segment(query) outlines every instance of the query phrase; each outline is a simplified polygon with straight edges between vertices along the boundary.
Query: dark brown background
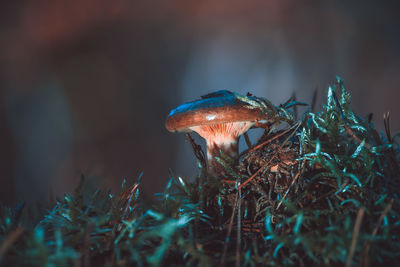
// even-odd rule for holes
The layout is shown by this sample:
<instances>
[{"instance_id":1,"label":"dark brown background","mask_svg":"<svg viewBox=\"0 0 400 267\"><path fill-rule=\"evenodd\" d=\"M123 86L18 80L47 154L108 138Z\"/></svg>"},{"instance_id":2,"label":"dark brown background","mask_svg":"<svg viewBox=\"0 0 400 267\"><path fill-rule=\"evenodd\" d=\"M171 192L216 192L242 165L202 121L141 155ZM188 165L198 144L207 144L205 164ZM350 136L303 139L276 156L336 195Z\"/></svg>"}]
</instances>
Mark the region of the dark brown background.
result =
<instances>
[{"instance_id":1,"label":"dark brown background","mask_svg":"<svg viewBox=\"0 0 400 267\"><path fill-rule=\"evenodd\" d=\"M194 158L183 135L168 133L164 127L165 118L171 108L215 90L228 89L243 93L249 91L258 96L268 97L275 105L283 102L295 91L299 99L308 102L315 87L319 88L321 101L328 85L338 74L342 77L353 97L353 107L362 117L373 111L377 128L382 128L381 113L391 110L393 131L400 130L400 108L398 104L400 85L400 38L399 31L400 25L398 1L347 1L326 2L322 1L167 1L160 1L96 0L26 0L22 1L2 1L0 5L0 201L11 205L21 200L46 201L51 192L60 195L73 189L81 173L85 173L93 187L98 185L116 190L124 177L133 181L143 169L144 190L147 196L161 189L168 179L168 168L189 179L197 172Z\"/></svg>"}]
</instances>

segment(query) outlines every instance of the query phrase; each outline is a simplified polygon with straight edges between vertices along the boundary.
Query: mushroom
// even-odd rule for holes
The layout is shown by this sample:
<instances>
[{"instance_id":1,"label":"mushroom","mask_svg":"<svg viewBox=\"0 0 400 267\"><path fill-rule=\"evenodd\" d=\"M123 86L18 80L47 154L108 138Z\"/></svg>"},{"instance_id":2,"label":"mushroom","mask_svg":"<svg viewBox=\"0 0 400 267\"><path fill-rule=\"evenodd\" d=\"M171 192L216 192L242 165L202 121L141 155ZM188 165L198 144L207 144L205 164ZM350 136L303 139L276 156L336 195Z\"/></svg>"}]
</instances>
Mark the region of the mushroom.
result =
<instances>
[{"instance_id":1,"label":"mushroom","mask_svg":"<svg viewBox=\"0 0 400 267\"><path fill-rule=\"evenodd\" d=\"M197 100L183 104L172 110L168 116L166 122L166 128L171 132L196 132L206 140L207 150L207 168L210 174L217 176L226 176L223 166L215 159L221 155L220 150L223 154L232 158L235 164L238 160L238 141L241 135L258 123L265 123L268 119L268 114L263 112L262 105L258 105L260 98L252 96L242 96L226 90L221 90L202 97L202 99Z\"/></svg>"}]
</instances>

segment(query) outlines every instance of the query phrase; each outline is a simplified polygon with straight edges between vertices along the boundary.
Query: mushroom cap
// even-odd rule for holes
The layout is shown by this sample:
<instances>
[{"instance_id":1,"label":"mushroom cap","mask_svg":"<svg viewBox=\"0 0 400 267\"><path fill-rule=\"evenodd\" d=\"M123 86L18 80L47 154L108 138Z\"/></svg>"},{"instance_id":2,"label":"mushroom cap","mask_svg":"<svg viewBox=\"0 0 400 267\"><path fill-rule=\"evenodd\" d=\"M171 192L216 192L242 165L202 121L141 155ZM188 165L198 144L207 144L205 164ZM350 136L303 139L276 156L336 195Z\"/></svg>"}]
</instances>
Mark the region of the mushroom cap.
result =
<instances>
[{"instance_id":1,"label":"mushroom cap","mask_svg":"<svg viewBox=\"0 0 400 267\"><path fill-rule=\"evenodd\" d=\"M251 106L238 98L239 95L226 90L223 90L203 96L201 99L186 103L185 103L172 110L168 116L166 122L166 129L172 132L191 131L191 127L225 123L234 122L255 122L267 119L267 114L263 113L259 108ZM255 99L257 97L249 96L250 99Z\"/></svg>"}]
</instances>

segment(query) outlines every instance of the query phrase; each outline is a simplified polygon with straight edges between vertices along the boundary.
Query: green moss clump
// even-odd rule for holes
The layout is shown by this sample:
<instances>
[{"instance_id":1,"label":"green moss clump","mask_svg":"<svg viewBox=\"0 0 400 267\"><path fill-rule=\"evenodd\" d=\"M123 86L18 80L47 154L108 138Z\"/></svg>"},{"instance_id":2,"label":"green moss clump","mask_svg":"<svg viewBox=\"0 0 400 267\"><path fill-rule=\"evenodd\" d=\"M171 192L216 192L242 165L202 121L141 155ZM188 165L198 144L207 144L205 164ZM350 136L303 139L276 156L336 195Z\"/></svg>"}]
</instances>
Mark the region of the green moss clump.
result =
<instances>
[{"instance_id":1,"label":"green moss clump","mask_svg":"<svg viewBox=\"0 0 400 267\"><path fill-rule=\"evenodd\" d=\"M306 112L298 122L292 119L291 109L300 102L291 102L276 108L287 125L286 129L277 130L272 124L267 126L264 134L255 145L243 153L238 167L226 169L232 179L221 180L206 174L204 163L199 161L200 172L195 181L190 183L179 177L172 175L164 191L157 195L158 201L150 210L140 199L140 179L130 187L124 182L120 193L114 196L110 192L98 190L92 195L83 194L83 181L73 194L64 195L35 227L28 227L21 215L23 206L12 209L0 206L0 264L7 266L15 265L44 266L96 265L123 266L127 265L144 266L187 265L209 266L235 264L239 266L278 265L308 266L329 265L354 265L371 266L400 263L400 205L399 200L400 184L398 135L391 137L388 115L385 119L386 133L380 135L374 128L372 122L363 119L354 114L350 107L350 96L339 78L328 90L327 103L320 112ZM230 159L221 155L219 162L224 165Z\"/></svg>"}]
</instances>

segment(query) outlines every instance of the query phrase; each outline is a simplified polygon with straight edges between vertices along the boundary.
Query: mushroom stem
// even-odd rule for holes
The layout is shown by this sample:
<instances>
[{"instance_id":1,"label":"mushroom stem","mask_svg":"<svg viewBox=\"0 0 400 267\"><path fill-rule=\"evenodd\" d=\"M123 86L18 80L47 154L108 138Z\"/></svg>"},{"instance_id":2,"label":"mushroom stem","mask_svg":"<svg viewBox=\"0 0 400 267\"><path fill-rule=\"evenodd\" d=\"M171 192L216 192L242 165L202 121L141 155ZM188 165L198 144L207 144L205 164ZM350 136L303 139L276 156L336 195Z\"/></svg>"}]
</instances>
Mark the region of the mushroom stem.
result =
<instances>
[{"instance_id":1,"label":"mushroom stem","mask_svg":"<svg viewBox=\"0 0 400 267\"><path fill-rule=\"evenodd\" d=\"M232 168L237 165L238 159L238 138L229 140L225 140L218 142L213 139L206 139L207 149L207 168L209 173L213 175L218 176L222 178L229 176L225 169L221 164L221 163L217 161L216 157L221 158L221 154L225 155L231 158L233 163Z\"/></svg>"},{"instance_id":2,"label":"mushroom stem","mask_svg":"<svg viewBox=\"0 0 400 267\"><path fill-rule=\"evenodd\" d=\"M245 121L244 122L232 122L199 126L191 127L191 130L196 132L206 140L207 150L208 172L213 175L222 178L227 178L229 175L222 164L217 161L216 157L221 157L221 153L232 158L232 169L238 164L238 142L240 135L247 131L254 123Z\"/></svg>"}]
</instances>

